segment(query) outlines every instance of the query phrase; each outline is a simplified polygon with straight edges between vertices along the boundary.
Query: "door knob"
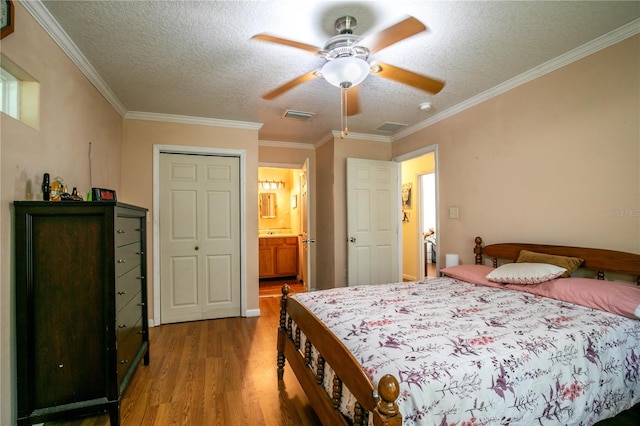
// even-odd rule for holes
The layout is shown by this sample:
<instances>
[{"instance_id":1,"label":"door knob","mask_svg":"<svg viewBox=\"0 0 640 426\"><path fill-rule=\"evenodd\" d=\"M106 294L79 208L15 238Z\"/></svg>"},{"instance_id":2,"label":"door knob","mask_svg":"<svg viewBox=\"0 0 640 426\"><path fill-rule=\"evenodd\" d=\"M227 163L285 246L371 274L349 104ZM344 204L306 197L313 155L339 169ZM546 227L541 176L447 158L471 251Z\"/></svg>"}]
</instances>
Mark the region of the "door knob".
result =
<instances>
[{"instance_id":1,"label":"door knob","mask_svg":"<svg viewBox=\"0 0 640 426\"><path fill-rule=\"evenodd\" d=\"M350 237L349 240L349 242L354 243L356 242L356 238L354 237Z\"/></svg>"},{"instance_id":2,"label":"door knob","mask_svg":"<svg viewBox=\"0 0 640 426\"><path fill-rule=\"evenodd\" d=\"M195 250L198 251L199 250L199 246L195 246Z\"/></svg>"}]
</instances>

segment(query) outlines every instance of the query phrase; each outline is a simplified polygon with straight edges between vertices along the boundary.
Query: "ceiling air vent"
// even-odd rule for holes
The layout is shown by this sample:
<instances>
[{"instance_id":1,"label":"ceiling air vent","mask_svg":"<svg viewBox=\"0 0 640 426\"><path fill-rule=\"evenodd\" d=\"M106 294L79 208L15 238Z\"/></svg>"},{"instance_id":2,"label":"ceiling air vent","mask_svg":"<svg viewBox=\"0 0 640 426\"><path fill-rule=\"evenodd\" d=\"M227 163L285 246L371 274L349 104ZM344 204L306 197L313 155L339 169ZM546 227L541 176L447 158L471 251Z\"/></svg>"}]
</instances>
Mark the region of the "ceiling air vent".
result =
<instances>
[{"instance_id":1,"label":"ceiling air vent","mask_svg":"<svg viewBox=\"0 0 640 426\"><path fill-rule=\"evenodd\" d=\"M306 121L312 118L315 114L315 113L300 111L293 110L287 109L282 116L282 118L293 119L297 120Z\"/></svg>"},{"instance_id":2,"label":"ceiling air vent","mask_svg":"<svg viewBox=\"0 0 640 426\"><path fill-rule=\"evenodd\" d=\"M407 124L396 123L390 122L386 122L377 128L376 131L391 133L393 133L405 127L407 127Z\"/></svg>"}]
</instances>

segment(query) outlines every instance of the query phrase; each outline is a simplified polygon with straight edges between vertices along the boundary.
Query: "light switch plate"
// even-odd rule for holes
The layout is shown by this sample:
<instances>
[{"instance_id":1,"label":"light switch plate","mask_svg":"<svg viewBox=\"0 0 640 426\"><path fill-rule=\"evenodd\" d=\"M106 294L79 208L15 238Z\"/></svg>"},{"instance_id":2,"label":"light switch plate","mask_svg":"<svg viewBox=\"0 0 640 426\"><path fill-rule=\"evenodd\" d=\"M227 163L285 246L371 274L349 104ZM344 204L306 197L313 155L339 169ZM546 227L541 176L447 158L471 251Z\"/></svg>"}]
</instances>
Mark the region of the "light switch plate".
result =
<instances>
[{"instance_id":1,"label":"light switch plate","mask_svg":"<svg viewBox=\"0 0 640 426\"><path fill-rule=\"evenodd\" d=\"M450 207L449 210L449 218L454 219L458 219L459 217L459 208L457 207Z\"/></svg>"}]
</instances>

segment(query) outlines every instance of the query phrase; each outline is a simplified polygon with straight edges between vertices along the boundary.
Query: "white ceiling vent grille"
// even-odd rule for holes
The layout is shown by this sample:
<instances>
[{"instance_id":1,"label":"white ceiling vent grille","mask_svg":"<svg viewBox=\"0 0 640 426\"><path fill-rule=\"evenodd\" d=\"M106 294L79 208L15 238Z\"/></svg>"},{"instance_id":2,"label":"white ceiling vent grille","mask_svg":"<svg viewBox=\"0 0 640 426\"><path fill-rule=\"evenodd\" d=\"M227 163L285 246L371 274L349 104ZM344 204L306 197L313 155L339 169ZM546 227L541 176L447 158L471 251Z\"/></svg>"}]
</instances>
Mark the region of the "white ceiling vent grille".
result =
<instances>
[{"instance_id":1,"label":"white ceiling vent grille","mask_svg":"<svg viewBox=\"0 0 640 426\"><path fill-rule=\"evenodd\" d=\"M388 122L386 122L377 128L376 131L391 133L393 133L405 127L407 127L407 124Z\"/></svg>"},{"instance_id":2,"label":"white ceiling vent grille","mask_svg":"<svg viewBox=\"0 0 640 426\"><path fill-rule=\"evenodd\" d=\"M300 111L287 109L282 116L282 118L299 120L303 121L307 121L312 118L315 114L316 113Z\"/></svg>"}]
</instances>

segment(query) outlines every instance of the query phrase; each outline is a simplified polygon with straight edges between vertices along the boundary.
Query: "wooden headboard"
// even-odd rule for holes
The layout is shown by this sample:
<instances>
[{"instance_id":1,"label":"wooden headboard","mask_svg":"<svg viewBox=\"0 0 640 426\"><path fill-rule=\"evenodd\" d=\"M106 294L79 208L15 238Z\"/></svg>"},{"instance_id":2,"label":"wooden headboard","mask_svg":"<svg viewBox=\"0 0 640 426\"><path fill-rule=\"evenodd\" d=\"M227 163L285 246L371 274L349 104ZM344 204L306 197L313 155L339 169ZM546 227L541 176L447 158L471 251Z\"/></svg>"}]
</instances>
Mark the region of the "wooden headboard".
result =
<instances>
[{"instance_id":1,"label":"wooden headboard","mask_svg":"<svg viewBox=\"0 0 640 426\"><path fill-rule=\"evenodd\" d=\"M475 237L475 264L482 264L485 255L491 258L494 267L498 267L498 259L505 259L515 261L522 249L541 253L574 257L585 259L580 268L597 271L597 279L604 279L605 272L612 272L632 275L636 276L638 285L640 285L640 254L629 253L604 249L551 245L520 243L502 243L483 246L483 241L481 237Z\"/></svg>"}]
</instances>

